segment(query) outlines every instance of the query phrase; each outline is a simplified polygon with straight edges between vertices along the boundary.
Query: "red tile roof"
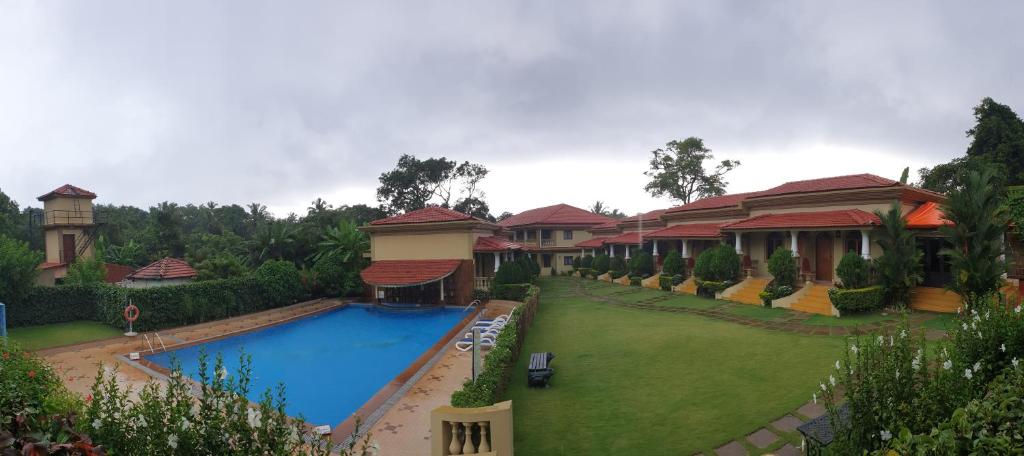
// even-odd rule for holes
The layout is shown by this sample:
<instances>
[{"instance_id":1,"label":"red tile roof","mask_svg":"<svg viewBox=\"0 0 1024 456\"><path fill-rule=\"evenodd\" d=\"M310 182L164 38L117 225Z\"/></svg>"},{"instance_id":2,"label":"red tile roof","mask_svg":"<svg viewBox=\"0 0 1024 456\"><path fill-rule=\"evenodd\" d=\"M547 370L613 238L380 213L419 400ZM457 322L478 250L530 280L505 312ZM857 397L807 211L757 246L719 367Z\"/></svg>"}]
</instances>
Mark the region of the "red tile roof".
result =
<instances>
[{"instance_id":1,"label":"red tile roof","mask_svg":"<svg viewBox=\"0 0 1024 456\"><path fill-rule=\"evenodd\" d=\"M671 226L648 233L645 237L649 238L666 239L693 238L717 238L721 236L719 223L698 223L696 224L684 224Z\"/></svg>"},{"instance_id":2,"label":"red tile roof","mask_svg":"<svg viewBox=\"0 0 1024 456\"><path fill-rule=\"evenodd\" d=\"M640 220L645 222L650 221L656 221L660 220L660 216L669 209L658 209L641 214L624 218L617 221L620 222L634 222Z\"/></svg>"},{"instance_id":3,"label":"red tile roof","mask_svg":"<svg viewBox=\"0 0 1024 456\"><path fill-rule=\"evenodd\" d=\"M522 245L509 241L507 237L497 236L491 236L489 237L480 237L476 239L473 250L476 252L498 252L521 249Z\"/></svg>"},{"instance_id":4,"label":"red tile roof","mask_svg":"<svg viewBox=\"0 0 1024 456\"><path fill-rule=\"evenodd\" d=\"M130 266L110 263L107 263L103 266L106 270L105 283L118 283L122 281L134 271L134 268Z\"/></svg>"},{"instance_id":5,"label":"red tile roof","mask_svg":"<svg viewBox=\"0 0 1024 456\"><path fill-rule=\"evenodd\" d=\"M442 279L453 273L460 266L461 260L453 259L443 259L439 260L381 260L372 262L370 266L359 273L363 281L370 285L391 287L420 285Z\"/></svg>"},{"instance_id":6,"label":"red tile roof","mask_svg":"<svg viewBox=\"0 0 1024 456\"><path fill-rule=\"evenodd\" d=\"M162 280L186 278L193 278L197 276L196 271L184 260L168 257L156 261L135 271L127 276L128 279L139 280Z\"/></svg>"},{"instance_id":7,"label":"red tile roof","mask_svg":"<svg viewBox=\"0 0 1024 456\"><path fill-rule=\"evenodd\" d=\"M402 214L370 222L371 225L413 224L418 223L451 222L457 221L474 220L475 218L469 215L446 208L435 206L431 206L416 210Z\"/></svg>"},{"instance_id":8,"label":"red tile roof","mask_svg":"<svg viewBox=\"0 0 1024 456\"><path fill-rule=\"evenodd\" d=\"M758 197L800 193L805 193L868 188L887 187L899 185L899 182L871 174L858 174L788 182L760 193Z\"/></svg>"},{"instance_id":9,"label":"red tile roof","mask_svg":"<svg viewBox=\"0 0 1024 456\"><path fill-rule=\"evenodd\" d=\"M668 209L666 213L674 213L693 210L710 209L715 209L736 206L745 199L759 195L764 192L748 192L744 193L729 194L720 196L707 197L697 200L690 203Z\"/></svg>"},{"instance_id":10,"label":"red tile roof","mask_svg":"<svg viewBox=\"0 0 1024 456\"><path fill-rule=\"evenodd\" d=\"M612 237L593 237L595 238L588 239L575 244L575 247L582 248L596 248L604 246L604 241Z\"/></svg>"},{"instance_id":11,"label":"red tile roof","mask_svg":"<svg viewBox=\"0 0 1024 456\"><path fill-rule=\"evenodd\" d=\"M55 262L44 262L37 266L38 269L43 270L44 270L65 266L65 263Z\"/></svg>"},{"instance_id":12,"label":"red tile roof","mask_svg":"<svg viewBox=\"0 0 1024 456\"><path fill-rule=\"evenodd\" d=\"M743 220L722 225L721 230L757 229L774 228L828 228L872 226L881 224L876 215L857 209L828 211L783 213L777 214L764 214Z\"/></svg>"},{"instance_id":13,"label":"red tile roof","mask_svg":"<svg viewBox=\"0 0 1024 456\"><path fill-rule=\"evenodd\" d=\"M68 184L66 184L58 188L37 198L40 201L45 201L60 196L83 198L92 199L96 198L96 194L87 190Z\"/></svg>"},{"instance_id":14,"label":"red tile roof","mask_svg":"<svg viewBox=\"0 0 1024 456\"><path fill-rule=\"evenodd\" d=\"M639 244L641 240L641 233L643 233L643 238L647 238L647 232L634 231L607 238L604 240L604 244Z\"/></svg>"},{"instance_id":15,"label":"red tile roof","mask_svg":"<svg viewBox=\"0 0 1024 456\"><path fill-rule=\"evenodd\" d=\"M918 229L935 229L944 225L953 225L953 222L944 218L944 214L940 206L934 202L926 202L905 216L907 228Z\"/></svg>"},{"instance_id":16,"label":"red tile roof","mask_svg":"<svg viewBox=\"0 0 1024 456\"><path fill-rule=\"evenodd\" d=\"M614 219L566 204L555 205L528 210L512 216L497 223L504 227L513 227L531 225L571 225L594 226L614 221Z\"/></svg>"}]
</instances>

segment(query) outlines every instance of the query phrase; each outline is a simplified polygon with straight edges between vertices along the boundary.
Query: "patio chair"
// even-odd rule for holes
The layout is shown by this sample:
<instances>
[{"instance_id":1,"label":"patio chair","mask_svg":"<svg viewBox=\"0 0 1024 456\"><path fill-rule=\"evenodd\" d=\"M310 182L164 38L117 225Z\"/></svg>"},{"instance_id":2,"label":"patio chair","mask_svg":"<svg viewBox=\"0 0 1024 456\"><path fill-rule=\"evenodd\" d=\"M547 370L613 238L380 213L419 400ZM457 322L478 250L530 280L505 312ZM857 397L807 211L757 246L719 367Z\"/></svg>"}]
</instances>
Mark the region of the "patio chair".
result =
<instances>
[{"instance_id":1,"label":"patio chair","mask_svg":"<svg viewBox=\"0 0 1024 456\"><path fill-rule=\"evenodd\" d=\"M528 387L548 387L550 379L554 374L554 369L550 367L550 363L556 355L550 352L544 353L532 353L530 359L528 370Z\"/></svg>"},{"instance_id":2,"label":"patio chair","mask_svg":"<svg viewBox=\"0 0 1024 456\"><path fill-rule=\"evenodd\" d=\"M468 337L459 340L455 344L456 349L460 351L465 352L470 351L473 347L473 337ZM485 337L482 333L480 340L480 344L482 348L488 348L493 347L495 343L495 339L492 337Z\"/></svg>"}]
</instances>

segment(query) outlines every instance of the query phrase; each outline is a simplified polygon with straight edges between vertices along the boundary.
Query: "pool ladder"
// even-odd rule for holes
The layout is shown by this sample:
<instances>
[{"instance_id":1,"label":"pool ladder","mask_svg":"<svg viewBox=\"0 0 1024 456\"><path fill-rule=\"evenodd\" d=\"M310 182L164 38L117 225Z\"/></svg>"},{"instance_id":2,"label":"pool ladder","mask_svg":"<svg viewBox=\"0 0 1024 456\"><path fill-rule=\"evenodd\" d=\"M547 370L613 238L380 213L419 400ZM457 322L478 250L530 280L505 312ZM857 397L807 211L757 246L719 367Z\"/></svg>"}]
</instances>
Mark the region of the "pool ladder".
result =
<instances>
[{"instance_id":1,"label":"pool ladder","mask_svg":"<svg viewBox=\"0 0 1024 456\"><path fill-rule=\"evenodd\" d=\"M478 306L477 307L480 305L480 301L478 300L474 300L464 308L463 312L465 312L467 311L474 306Z\"/></svg>"},{"instance_id":2,"label":"pool ladder","mask_svg":"<svg viewBox=\"0 0 1024 456\"><path fill-rule=\"evenodd\" d=\"M157 340L161 347L162 351L166 351L166 348L159 333L154 332L155 339ZM151 354L155 353L154 347L148 335L144 334L144 338L146 342L149 347Z\"/></svg>"}]
</instances>

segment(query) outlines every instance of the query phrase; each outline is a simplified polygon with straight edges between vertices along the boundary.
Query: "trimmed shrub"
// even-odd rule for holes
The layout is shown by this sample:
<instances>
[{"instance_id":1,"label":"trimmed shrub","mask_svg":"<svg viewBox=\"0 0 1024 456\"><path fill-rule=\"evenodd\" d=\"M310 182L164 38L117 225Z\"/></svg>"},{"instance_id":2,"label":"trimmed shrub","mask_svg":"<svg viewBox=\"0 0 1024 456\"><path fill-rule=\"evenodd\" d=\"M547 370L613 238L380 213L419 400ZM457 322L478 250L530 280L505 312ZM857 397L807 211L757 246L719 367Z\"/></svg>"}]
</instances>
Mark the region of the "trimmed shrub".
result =
<instances>
[{"instance_id":1,"label":"trimmed shrub","mask_svg":"<svg viewBox=\"0 0 1024 456\"><path fill-rule=\"evenodd\" d=\"M639 276L634 275L630 277L630 285L633 286L640 286L642 278Z\"/></svg>"},{"instance_id":2,"label":"trimmed shrub","mask_svg":"<svg viewBox=\"0 0 1024 456\"><path fill-rule=\"evenodd\" d=\"M797 264L791 250L783 248L779 248L769 257L768 264L768 271L773 277L773 284L777 287L787 286L791 287L795 285L797 278Z\"/></svg>"},{"instance_id":3,"label":"trimmed shrub","mask_svg":"<svg viewBox=\"0 0 1024 456\"><path fill-rule=\"evenodd\" d=\"M535 258L523 256L517 260L522 266L524 270L529 274L531 278L540 275L540 266Z\"/></svg>"},{"instance_id":4,"label":"trimmed shrub","mask_svg":"<svg viewBox=\"0 0 1024 456\"><path fill-rule=\"evenodd\" d=\"M580 268L588 269L592 267L594 261L594 257L592 255L586 254L588 255L584 255L580 261Z\"/></svg>"},{"instance_id":5,"label":"trimmed shrub","mask_svg":"<svg viewBox=\"0 0 1024 456\"><path fill-rule=\"evenodd\" d=\"M627 273L625 261L622 257L611 257L609 265L609 270L611 273L613 279L619 278Z\"/></svg>"},{"instance_id":6,"label":"trimmed shrub","mask_svg":"<svg viewBox=\"0 0 1024 456\"><path fill-rule=\"evenodd\" d=\"M718 282L735 281L741 275L741 261L739 256L732 247L722 244L704 251L697 258L694 268L694 273L696 277L706 282Z\"/></svg>"},{"instance_id":7,"label":"trimmed shrub","mask_svg":"<svg viewBox=\"0 0 1024 456\"><path fill-rule=\"evenodd\" d=\"M654 273L654 261L652 255L643 250L639 250L630 260L629 265L630 274L637 275L644 278L649 277Z\"/></svg>"},{"instance_id":8,"label":"trimmed shrub","mask_svg":"<svg viewBox=\"0 0 1024 456\"><path fill-rule=\"evenodd\" d=\"M668 276L673 276L683 273L683 262L680 254L678 251L672 250L666 256L662 266L662 273Z\"/></svg>"},{"instance_id":9,"label":"trimmed shrub","mask_svg":"<svg viewBox=\"0 0 1024 456\"><path fill-rule=\"evenodd\" d=\"M721 292L733 285L735 285L735 281L707 281L698 279L697 283L699 291L703 290L705 295L709 294L713 297L715 293Z\"/></svg>"},{"instance_id":10,"label":"trimmed shrub","mask_svg":"<svg viewBox=\"0 0 1024 456\"><path fill-rule=\"evenodd\" d=\"M870 287L856 289L842 288L832 288L827 291L831 302L841 313L849 312L852 313L863 312L878 309L882 307L884 302L885 291L883 287L879 286L874 286Z\"/></svg>"},{"instance_id":11,"label":"trimmed shrub","mask_svg":"<svg viewBox=\"0 0 1024 456\"><path fill-rule=\"evenodd\" d=\"M870 285L870 262L853 251L846 253L841 259L836 269L836 273L841 282L841 288L854 289L864 288Z\"/></svg>"},{"instance_id":12,"label":"trimmed shrub","mask_svg":"<svg viewBox=\"0 0 1024 456\"><path fill-rule=\"evenodd\" d=\"M600 254L594 258L593 263L592 269L595 276L604 274L604 273L608 272L610 265L610 258L604 254Z\"/></svg>"},{"instance_id":13,"label":"trimmed shrub","mask_svg":"<svg viewBox=\"0 0 1024 456\"><path fill-rule=\"evenodd\" d=\"M672 280L671 282L672 286L677 286L684 282L685 280L684 276L681 274L677 274L672 276Z\"/></svg>"},{"instance_id":14,"label":"trimmed shrub","mask_svg":"<svg viewBox=\"0 0 1024 456\"><path fill-rule=\"evenodd\" d=\"M519 284L496 284L492 286L492 292L495 299L501 299L515 301L522 301L530 290L531 284L527 283L521 283Z\"/></svg>"},{"instance_id":15,"label":"trimmed shrub","mask_svg":"<svg viewBox=\"0 0 1024 456\"><path fill-rule=\"evenodd\" d=\"M776 299L791 295L795 291L793 287L788 285L775 286L773 281L761 292L758 295L762 301L764 306L770 307L773 300Z\"/></svg>"},{"instance_id":16,"label":"trimmed shrub","mask_svg":"<svg viewBox=\"0 0 1024 456\"><path fill-rule=\"evenodd\" d=\"M582 266L582 264L581 257L577 256L575 257L574 257L572 262L572 266L574 270L579 270Z\"/></svg>"},{"instance_id":17,"label":"trimmed shrub","mask_svg":"<svg viewBox=\"0 0 1024 456\"><path fill-rule=\"evenodd\" d=\"M312 270L314 281L313 288L317 293L325 296L336 297L344 294L354 286L350 281L351 277L345 268L345 264L340 255L334 254L330 254L319 257L314 264Z\"/></svg>"},{"instance_id":18,"label":"trimmed shrub","mask_svg":"<svg viewBox=\"0 0 1024 456\"><path fill-rule=\"evenodd\" d=\"M88 285L63 285L55 287L45 287L39 286L31 288L26 297L17 301L7 303L7 322L9 327L32 326L82 320L97 320L97 304L106 295L107 289L114 288L106 284L90 284Z\"/></svg>"},{"instance_id":19,"label":"trimmed shrub","mask_svg":"<svg viewBox=\"0 0 1024 456\"><path fill-rule=\"evenodd\" d=\"M671 291L671 287L673 286L672 281L672 277L669 277L663 274L659 278L659 287L664 291Z\"/></svg>"},{"instance_id":20,"label":"trimmed shrub","mask_svg":"<svg viewBox=\"0 0 1024 456\"><path fill-rule=\"evenodd\" d=\"M38 442L40 438L39 432L50 428L51 416L78 412L82 408L81 399L67 390L55 369L36 355L23 350L19 345L4 338L0 338L0 453L5 455L22 454L69 454L54 448L52 452L33 446L28 442ZM46 441L52 438L57 442L62 442L61 438L69 438L65 435L46 436Z\"/></svg>"},{"instance_id":21,"label":"trimmed shrub","mask_svg":"<svg viewBox=\"0 0 1024 456\"><path fill-rule=\"evenodd\" d=\"M265 262L256 270L254 275L260 286L260 290L266 300L273 303L281 303L288 304L296 302L303 294L301 282L301 276L298 270L292 262L281 260L270 260Z\"/></svg>"},{"instance_id":22,"label":"trimmed shrub","mask_svg":"<svg viewBox=\"0 0 1024 456\"><path fill-rule=\"evenodd\" d=\"M530 274L523 262L516 260L502 263L497 271L493 280L494 285L515 284L528 283L531 279Z\"/></svg>"}]
</instances>

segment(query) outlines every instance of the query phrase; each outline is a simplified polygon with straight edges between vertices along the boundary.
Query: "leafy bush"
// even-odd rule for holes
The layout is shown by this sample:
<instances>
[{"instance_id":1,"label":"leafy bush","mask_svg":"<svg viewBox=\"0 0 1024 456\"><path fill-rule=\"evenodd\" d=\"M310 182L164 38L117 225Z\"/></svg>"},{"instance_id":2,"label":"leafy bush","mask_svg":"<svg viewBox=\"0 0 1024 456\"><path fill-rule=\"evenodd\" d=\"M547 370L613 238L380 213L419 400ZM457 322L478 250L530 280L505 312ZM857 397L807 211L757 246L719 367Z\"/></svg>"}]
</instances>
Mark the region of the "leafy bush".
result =
<instances>
[{"instance_id":1,"label":"leafy bush","mask_svg":"<svg viewBox=\"0 0 1024 456\"><path fill-rule=\"evenodd\" d=\"M56 371L36 355L22 350L19 345L4 338L0 338L0 436L7 432L17 440L28 436L30 430L45 426L46 415L59 414L76 411L80 406L79 400L66 389ZM5 443L0 439L0 452L5 453ZM19 423L18 416L24 421Z\"/></svg>"},{"instance_id":2,"label":"leafy bush","mask_svg":"<svg viewBox=\"0 0 1024 456\"><path fill-rule=\"evenodd\" d=\"M870 262L853 251L846 253L841 259L836 269L836 273L841 282L841 288L848 288L855 289L868 287L870 284Z\"/></svg>"},{"instance_id":3,"label":"leafy bush","mask_svg":"<svg viewBox=\"0 0 1024 456\"><path fill-rule=\"evenodd\" d=\"M698 295L706 297L714 298L716 293L719 293L735 284L736 282L730 280L726 281L707 281L699 279L696 279L697 288Z\"/></svg>"},{"instance_id":4,"label":"leafy bush","mask_svg":"<svg viewBox=\"0 0 1024 456\"><path fill-rule=\"evenodd\" d=\"M610 258L604 254L600 254L594 258L593 263L592 269L595 276L604 274L608 272L610 265Z\"/></svg>"},{"instance_id":5,"label":"leafy bush","mask_svg":"<svg viewBox=\"0 0 1024 456\"><path fill-rule=\"evenodd\" d=\"M683 262L681 256L678 251L672 250L666 256L662 266L662 273L668 276L673 276L683 273Z\"/></svg>"},{"instance_id":6,"label":"leafy bush","mask_svg":"<svg viewBox=\"0 0 1024 456\"><path fill-rule=\"evenodd\" d=\"M198 274L197 280L211 280L233 278L242 276L249 272L249 269L238 256L230 254L220 254L208 258L203 261L196 264L195 268Z\"/></svg>"},{"instance_id":7,"label":"leafy bush","mask_svg":"<svg viewBox=\"0 0 1024 456\"><path fill-rule=\"evenodd\" d=\"M611 257L609 265L609 270L613 279L619 278L623 276L627 273L625 261L622 257Z\"/></svg>"},{"instance_id":8,"label":"leafy bush","mask_svg":"<svg viewBox=\"0 0 1024 456\"><path fill-rule=\"evenodd\" d=\"M494 298L515 301L522 301L530 290L532 284L526 283L522 283L518 284L496 284L492 286L492 290Z\"/></svg>"},{"instance_id":9,"label":"leafy bush","mask_svg":"<svg viewBox=\"0 0 1024 456\"><path fill-rule=\"evenodd\" d=\"M574 257L572 262L572 266L574 270L579 270L582 266L582 262L581 257L577 256L575 257Z\"/></svg>"},{"instance_id":10,"label":"leafy bush","mask_svg":"<svg viewBox=\"0 0 1024 456\"><path fill-rule=\"evenodd\" d=\"M758 294L764 305L770 307L773 300L782 298L791 295L795 291L793 287L788 285L775 286L774 281L768 284L763 291Z\"/></svg>"},{"instance_id":11,"label":"leafy bush","mask_svg":"<svg viewBox=\"0 0 1024 456\"><path fill-rule=\"evenodd\" d=\"M490 406L494 404L507 384L516 360L522 339L526 335L520 333L521 319L526 318L527 323L531 321L533 313L536 309L539 288L529 285L529 290L524 297L524 305L517 306L512 312L507 323L495 339L495 343L484 359L484 366L476 381L469 379L464 383L462 388L454 392L451 396L451 406L464 408Z\"/></svg>"},{"instance_id":12,"label":"leafy bush","mask_svg":"<svg viewBox=\"0 0 1024 456\"><path fill-rule=\"evenodd\" d=\"M482 303L488 302L491 298L491 291L482 289L474 289L471 299L480 301Z\"/></svg>"},{"instance_id":13,"label":"leafy bush","mask_svg":"<svg viewBox=\"0 0 1024 456\"><path fill-rule=\"evenodd\" d=\"M540 266L536 259L524 256L515 261L519 262L524 271L531 277L528 281L532 281L532 278L538 276L540 273Z\"/></svg>"},{"instance_id":14,"label":"leafy bush","mask_svg":"<svg viewBox=\"0 0 1024 456\"><path fill-rule=\"evenodd\" d=\"M531 281L531 276L529 272L521 261L510 261L501 264L493 280L494 285L516 284L527 283Z\"/></svg>"},{"instance_id":15,"label":"leafy bush","mask_svg":"<svg viewBox=\"0 0 1024 456\"><path fill-rule=\"evenodd\" d=\"M103 262L97 257L88 258L78 257L68 268L67 274L64 280L64 284L92 284L105 283L106 275L106 269Z\"/></svg>"},{"instance_id":16,"label":"leafy bush","mask_svg":"<svg viewBox=\"0 0 1024 456\"><path fill-rule=\"evenodd\" d=\"M828 290L829 299L834 306L842 313L848 312L853 313L869 311L881 308L884 302L885 290L880 286L872 286L870 287L856 289L846 288L832 288Z\"/></svg>"},{"instance_id":17,"label":"leafy bush","mask_svg":"<svg viewBox=\"0 0 1024 456\"><path fill-rule=\"evenodd\" d=\"M663 274L659 278L659 287L664 291L671 291L671 287L673 286L672 281L672 277L667 276Z\"/></svg>"},{"instance_id":18,"label":"leafy bush","mask_svg":"<svg viewBox=\"0 0 1024 456\"><path fill-rule=\"evenodd\" d=\"M592 267L594 261L594 257L592 255L588 254L583 256L580 262L580 268L588 269Z\"/></svg>"},{"instance_id":19,"label":"leafy bush","mask_svg":"<svg viewBox=\"0 0 1024 456\"><path fill-rule=\"evenodd\" d=\"M260 290L270 302L291 304L303 295L300 273L292 262L281 260L270 260L263 263L255 272L255 278L260 284Z\"/></svg>"},{"instance_id":20,"label":"leafy bush","mask_svg":"<svg viewBox=\"0 0 1024 456\"><path fill-rule=\"evenodd\" d=\"M0 302L9 304L23 300L34 286L38 273L37 267L43 260L42 253L30 250L27 243L21 242L0 234Z\"/></svg>"},{"instance_id":21,"label":"leafy bush","mask_svg":"<svg viewBox=\"0 0 1024 456\"><path fill-rule=\"evenodd\" d=\"M90 285L63 285L55 287L47 287L37 286L30 289L27 296L17 301L7 303L7 321L9 327L31 326L81 320L98 320L97 305L106 295L106 291L114 287L104 284L92 284Z\"/></svg>"},{"instance_id":22,"label":"leafy bush","mask_svg":"<svg viewBox=\"0 0 1024 456\"><path fill-rule=\"evenodd\" d=\"M733 281L737 280L741 272L741 262L739 256L731 246L721 244L710 249L706 250L699 255L694 266L694 274L698 278L708 282L720 282Z\"/></svg>"},{"instance_id":23,"label":"leafy bush","mask_svg":"<svg viewBox=\"0 0 1024 456\"><path fill-rule=\"evenodd\" d=\"M681 274L676 274L672 276L671 281L672 286L677 286L683 283L685 280L684 276Z\"/></svg>"},{"instance_id":24,"label":"leafy bush","mask_svg":"<svg viewBox=\"0 0 1024 456\"><path fill-rule=\"evenodd\" d=\"M883 252L881 256L875 262L879 276L879 281L885 290L885 299L888 304L900 309L906 308L910 304L911 290L923 279L921 260L922 252L917 248L914 234L906 226L906 222L902 215L901 206L895 201L887 212L875 211L875 215L881 220L882 228L876 240Z\"/></svg>"},{"instance_id":25,"label":"leafy bush","mask_svg":"<svg viewBox=\"0 0 1024 456\"><path fill-rule=\"evenodd\" d=\"M630 276L630 285L633 286L640 286L642 278L639 276L633 275L635 276Z\"/></svg>"},{"instance_id":26,"label":"leafy bush","mask_svg":"<svg viewBox=\"0 0 1024 456\"><path fill-rule=\"evenodd\" d=\"M791 250L783 248L777 248L769 258L767 267L769 272L773 277L772 283L777 287L787 286L792 288L796 283L798 270L796 261Z\"/></svg>"},{"instance_id":27,"label":"leafy bush","mask_svg":"<svg viewBox=\"0 0 1024 456\"><path fill-rule=\"evenodd\" d=\"M654 260L652 255L644 250L640 250L631 259L629 265L630 274L639 276L644 278L649 277L654 273Z\"/></svg>"}]
</instances>

